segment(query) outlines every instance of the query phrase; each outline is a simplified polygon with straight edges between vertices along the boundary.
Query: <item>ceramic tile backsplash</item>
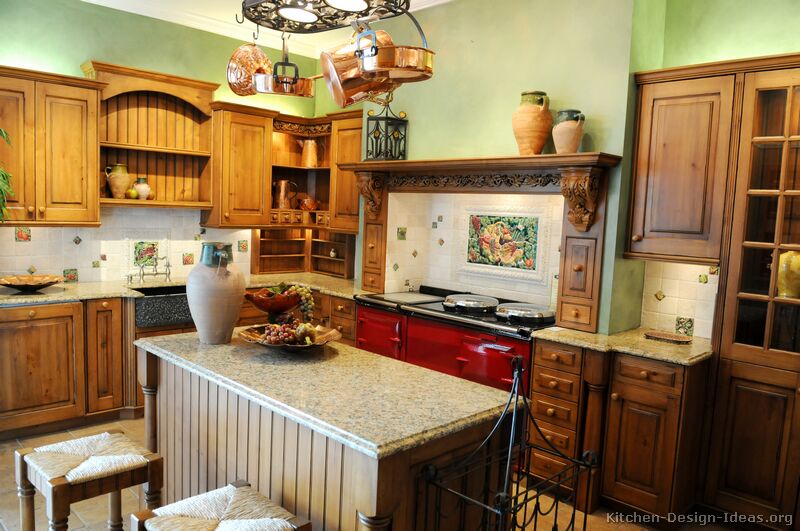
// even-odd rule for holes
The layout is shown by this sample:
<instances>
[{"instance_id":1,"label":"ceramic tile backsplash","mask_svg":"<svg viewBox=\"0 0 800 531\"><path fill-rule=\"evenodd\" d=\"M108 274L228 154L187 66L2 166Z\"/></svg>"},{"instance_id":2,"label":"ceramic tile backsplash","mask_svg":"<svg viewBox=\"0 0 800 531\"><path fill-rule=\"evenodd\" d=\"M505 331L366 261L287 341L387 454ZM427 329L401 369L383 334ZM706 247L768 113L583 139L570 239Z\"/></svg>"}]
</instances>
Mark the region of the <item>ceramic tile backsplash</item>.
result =
<instances>
[{"instance_id":1,"label":"ceramic tile backsplash","mask_svg":"<svg viewBox=\"0 0 800 531\"><path fill-rule=\"evenodd\" d=\"M133 264L138 241L157 243L159 257L169 257L172 279L187 277L200 253L202 241L229 241L239 250L233 258L241 271L248 274L250 267L250 230L209 229L196 240L195 236L200 234L200 213L194 210L103 208L101 212L102 227L96 228L33 227L28 231L18 227L0 227L0 274L23 273L34 267L37 274L54 274L63 275L65 270L74 270L79 281L123 280L129 273L138 274L138 268ZM163 270L163 262L158 269Z\"/></svg>"},{"instance_id":2,"label":"ceramic tile backsplash","mask_svg":"<svg viewBox=\"0 0 800 531\"><path fill-rule=\"evenodd\" d=\"M473 292L530 302L545 307L554 307L559 260L558 247L560 242L563 213L563 197L558 195L454 194L416 194L394 193L389 195L386 292L405 290L407 280L414 288L423 283L439 287ZM539 270L529 278L511 278L502 276L488 267L486 273L467 268L469 214L497 214L502 212L515 216L533 215L539 218ZM405 239L398 238L398 228L404 231Z\"/></svg>"},{"instance_id":3,"label":"ceramic tile backsplash","mask_svg":"<svg viewBox=\"0 0 800 531\"><path fill-rule=\"evenodd\" d=\"M719 269L715 267L647 261L646 267L641 322L642 327L651 328L706 338L711 337L714 314L714 309L719 280Z\"/></svg>"}]
</instances>

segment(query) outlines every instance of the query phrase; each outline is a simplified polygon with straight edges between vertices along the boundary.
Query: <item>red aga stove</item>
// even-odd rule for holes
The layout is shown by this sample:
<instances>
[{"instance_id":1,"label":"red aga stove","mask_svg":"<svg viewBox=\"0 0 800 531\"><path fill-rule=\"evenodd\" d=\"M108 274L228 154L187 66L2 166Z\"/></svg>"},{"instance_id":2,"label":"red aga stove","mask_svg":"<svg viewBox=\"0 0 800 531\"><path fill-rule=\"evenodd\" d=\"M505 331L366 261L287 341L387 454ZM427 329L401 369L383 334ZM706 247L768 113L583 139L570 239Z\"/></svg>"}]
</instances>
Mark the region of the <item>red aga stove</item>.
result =
<instances>
[{"instance_id":1,"label":"red aga stove","mask_svg":"<svg viewBox=\"0 0 800 531\"><path fill-rule=\"evenodd\" d=\"M554 312L537 308L529 304L497 299L492 297L422 286L419 291L357 296L357 346L362 349L505 390L510 390L513 358L521 356L527 370L530 366L532 347L531 334L533 330L553 326Z\"/></svg>"}]
</instances>

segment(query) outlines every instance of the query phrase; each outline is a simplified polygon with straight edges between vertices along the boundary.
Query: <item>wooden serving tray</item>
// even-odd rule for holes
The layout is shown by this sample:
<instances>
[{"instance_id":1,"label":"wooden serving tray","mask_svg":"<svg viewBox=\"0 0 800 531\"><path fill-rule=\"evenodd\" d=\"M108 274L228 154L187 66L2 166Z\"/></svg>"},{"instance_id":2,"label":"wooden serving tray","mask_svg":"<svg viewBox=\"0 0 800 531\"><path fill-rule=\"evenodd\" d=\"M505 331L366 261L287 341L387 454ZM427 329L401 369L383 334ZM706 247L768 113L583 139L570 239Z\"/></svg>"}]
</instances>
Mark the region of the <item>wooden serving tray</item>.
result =
<instances>
[{"instance_id":1,"label":"wooden serving tray","mask_svg":"<svg viewBox=\"0 0 800 531\"><path fill-rule=\"evenodd\" d=\"M324 327L318 325L315 329L317 333L315 342L311 345L289 344L271 344L262 339L264 332L268 325L258 325L249 327L239 332L239 336L247 342L254 343L273 349L282 350L304 350L320 346L333 341L336 341L342 338L342 334L337 330Z\"/></svg>"},{"instance_id":2,"label":"wooden serving tray","mask_svg":"<svg viewBox=\"0 0 800 531\"><path fill-rule=\"evenodd\" d=\"M692 343L693 337L669 332L654 330L649 330L644 333L645 338L653 340L678 344L688 344Z\"/></svg>"}]
</instances>

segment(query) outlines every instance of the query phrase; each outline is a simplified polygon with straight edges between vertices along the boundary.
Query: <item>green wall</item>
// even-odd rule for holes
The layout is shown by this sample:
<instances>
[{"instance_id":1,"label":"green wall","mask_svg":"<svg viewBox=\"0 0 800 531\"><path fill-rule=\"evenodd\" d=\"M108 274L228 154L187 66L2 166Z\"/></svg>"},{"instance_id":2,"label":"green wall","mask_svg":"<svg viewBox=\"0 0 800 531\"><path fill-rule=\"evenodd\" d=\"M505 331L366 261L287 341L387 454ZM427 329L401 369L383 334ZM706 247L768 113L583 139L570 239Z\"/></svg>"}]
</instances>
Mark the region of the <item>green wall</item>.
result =
<instances>
[{"instance_id":1,"label":"green wall","mask_svg":"<svg viewBox=\"0 0 800 531\"><path fill-rule=\"evenodd\" d=\"M667 0L663 65L666 67L800 51L800 2L796 0Z\"/></svg>"},{"instance_id":2,"label":"green wall","mask_svg":"<svg viewBox=\"0 0 800 531\"><path fill-rule=\"evenodd\" d=\"M0 23L2 27L2 43L0 47L0 64L71 75L84 76L79 66L88 59L92 59L219 83L221 88L215 94L216 99L279 110L286 113L304 116L314 116L314 99L259 95L241 98L231 92L226 83L226 66L232 53L242 42L226 37L146 17L106 8L76 0L0 0ZM302 75L310 75L316 70L318 61L303 56L291 56L292 60L298 63ZM280 60L280 51L264 48L272 61ZM232 2L232 15L238 4Z\"/></svg>"}]
</instances>

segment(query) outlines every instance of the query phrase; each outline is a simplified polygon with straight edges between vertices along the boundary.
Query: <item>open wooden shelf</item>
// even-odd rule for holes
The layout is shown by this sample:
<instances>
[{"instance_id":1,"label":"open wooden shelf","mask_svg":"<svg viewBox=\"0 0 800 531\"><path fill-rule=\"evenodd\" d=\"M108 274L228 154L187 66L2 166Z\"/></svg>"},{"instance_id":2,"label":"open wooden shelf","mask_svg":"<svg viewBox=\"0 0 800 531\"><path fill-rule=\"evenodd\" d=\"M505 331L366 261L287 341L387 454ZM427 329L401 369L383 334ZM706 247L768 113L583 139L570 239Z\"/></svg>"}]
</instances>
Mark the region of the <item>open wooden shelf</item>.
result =
<instances>
[{"instance_id":1,"label":"open wooden shelf","mask_svg":"<svg viewBox=\"0 0 800 531\"><path fill-rule=\"evenodd\" d=\"M100 205L108 207L155 208L175 208L192 209L207 210L212 208L211 202L174 201L149 200L129 199L100 198Z\"/></svg>"},{"instance_id":2,"label":"open wooden shelf","mask_svg":"<svg viewBox=\"0 0 800 531\"><path fill-rule=\"evenodd\" d=\"M337 257L333 257L321 255L311 254L312 258L322 259L327 260L343 262L347 261L343 258Z\"/></svg>"},{"instance_id":3,"label":"open wooden shelf","mask_svg":"<svg viewBox=\"0 0 800 531\"><path fill-rule=\"evenodd\" d=\"M312 167L298 166L286 164L273 164L273 167L283 168L290 169L308 171L314 171L318 170L329 171L331 168L328 166L322 166Z\"/></svg>"},{"instance_id":4,"label":"open wooden shelf","mask_svg":"<svg viewBox=\"0 0 800 531\"><path fill-rule=\"evenodd\" d=\"M251 264L251 272L256 273L293 272L309 272L320 273L339 278L353 278L354 270L355 235L351 234L331 232L325 229L311 229L302 227L257 229L253 230L253 246ZM329 255L331 248L336 249L337 257L333 258Z\"/></svg>"},{"instance_id":5,"label":"open wooden shelf","mask_svg":"<svg viewBox=\"0 0 800 531\"><path fill-rule=\"evenodd\" d=\"M260 255L260 258L265 259L289 258L301 257L305 257L305 256L304 252L303 254L276 254L264 255Z\"/></svg>"},{"instance_id":6,"label":"open wooden shelf","mask_svg":"<svg viewBox=\"0 0 800 531\"><path fill-rule=\"evenodd\" d=\"M157 146L138 144L129 144L117 142L102 141L98 144L102 147L154 153L159 153L179 155L207 158L211 158L211 152L209 151L176 148Z\"/></svg>"}]
</instances>

